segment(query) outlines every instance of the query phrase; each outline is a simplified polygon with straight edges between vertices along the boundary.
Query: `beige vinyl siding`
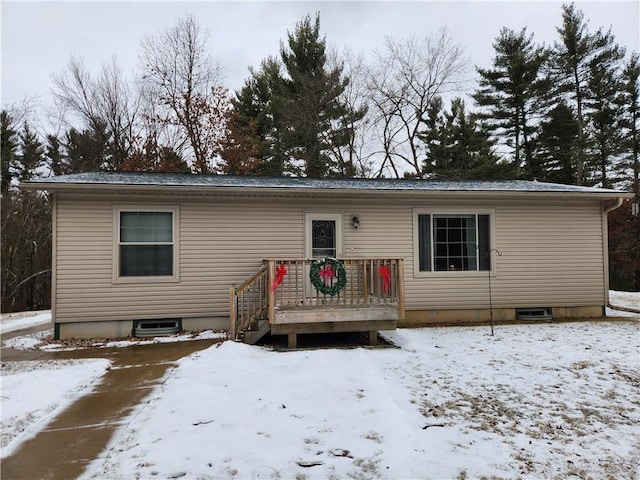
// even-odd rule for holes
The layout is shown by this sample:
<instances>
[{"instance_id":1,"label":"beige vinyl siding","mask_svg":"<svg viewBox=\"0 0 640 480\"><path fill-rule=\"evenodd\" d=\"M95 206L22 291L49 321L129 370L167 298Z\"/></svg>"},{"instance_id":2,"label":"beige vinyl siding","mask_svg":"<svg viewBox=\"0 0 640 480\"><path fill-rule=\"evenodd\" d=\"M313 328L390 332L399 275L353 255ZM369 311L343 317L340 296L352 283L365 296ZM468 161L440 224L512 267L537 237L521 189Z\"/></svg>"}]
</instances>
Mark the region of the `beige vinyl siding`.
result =
<instances>
[{"instance_id":1,"label":"beige vinyl siding","mask_svg":"<svg viewBox=\"0 0 640 480\"><path fill-rule=\"evenodd\" d=\"M406 264L411 261L413 254L412 206L408 204L398 205L380 203L355 206L346 212L345 219L346 223L344 228L345 236L345 256L349 257L394 258L403 258ZM356 231L349 222L352 214L358 214L360 218L360 226Z\"/></svg>"},{"instance_id":2,"label":"beige vinyl siding","mask_svg":"<svg viewBox=\"0 0 640 480\"><path fill-rule=\"evenodd\" d=\"M549 204L528 205L504 204L495 206L492 219L494 223L492 247L498 249L502 255L493 254L492 299L494 308L600 305L604 305L604 274L601 215L599 202L583 202L564 206ZM413 262L407 262L406 301L408 310L459 309L489 308L488 272L439 272L413 278ZM490 205L477 205L469 208L470 213Z\"/></svg>"},{"instance_id":3,"label":"beige vinyl siding","mask_svg":"<svg viewBox=\"0 0 640 480\"><path fill-rule=\"evenodd\" d=\"M242 281L259 267L263 258L283 256L302 256L302 213L299 206L232 203L211 199L200 202L188 201L153 203L147 205L179 205L180 239L180 281L176 283L150 283L141 282L121 284L113 283L112 275L113 257L113 204L138 205L143 211L145 203L138 198L119 198L115 201L97 201L60 195L58 203L57 226L57 322L66 322L145 319L150 318L228 316L228 292L231 285ZM287 234L278 234L273 225L277 225Z\"/></svg>"},{"instance_id":4,"label":"beige vinyl siding","mask_svg":"<svg viewBox=\"0 0 640 480\"><path fill-rule=\"evenodd\" d=\"M526 205L506 207L496 216L497 246L502 252L503 256L499 258L499 269L493 285L498 293L493 299L497 307L508 306L517 301L519 306L547 306L604 305L604 271L601 209L597 202L585 203L581 205L535 207Z\"/></svg>"},{"instance_id":5,"label":"beige vinyl siding","mask_svg":"<svg viewBox=\"0 0 640 480\"><path fill-rule=\"evenodd\" d=\"M501 257L494 257L495 267L492 279L494 307L604 305L601 207L599 201L573 201L562 205L548 201L524 204L511 204L506 200L488 203L419 202L398 204L380 200L371 202L318 200L248 198L229 200L201 197L151 198L142 196L112 197L101 199L59 194L57 202L56 322L97 321L176 317L227 317L229 287L244 280L261 265L262 259L302 257L304 253L304 217L309 212L343 213L343 253L345 257L374 257L405 258L406 310L471 309L488 307L488 272L460 272L414 273L414 208L432 210L467 206L470 214L479 209L492 209L493 246L503 252ZM143 205L179 206L179 283L113 283L113 205ZM360 216L360 227L355 231L349 220L355 214Z\"/></svg>"},{"instance_id":6,"label":"beige vinyl siding","mask_svg":"<svg viewBox=\"0 0 640 480\"><path fill-rule=\"evenodd\" d=\"M511 204L504 201L493 204L477 204L465 206L459 203L420 204L419 208L436 212L454 208L473 212L492 210L493 234L492 247L501 251L502 257L493 253L492 295L495 308L552 306L604 305L604 274L601 215L600 202L575 202L562 206L546 202L536 204ZM406 309L412 310L489 308L488 272L414 272L413 205L394 206L381 204L356 207L350 209L360 215L361 225L357 231L345 226L345 256L381 256L405 258L405 277Z\"/></svg>"}]
</instances>

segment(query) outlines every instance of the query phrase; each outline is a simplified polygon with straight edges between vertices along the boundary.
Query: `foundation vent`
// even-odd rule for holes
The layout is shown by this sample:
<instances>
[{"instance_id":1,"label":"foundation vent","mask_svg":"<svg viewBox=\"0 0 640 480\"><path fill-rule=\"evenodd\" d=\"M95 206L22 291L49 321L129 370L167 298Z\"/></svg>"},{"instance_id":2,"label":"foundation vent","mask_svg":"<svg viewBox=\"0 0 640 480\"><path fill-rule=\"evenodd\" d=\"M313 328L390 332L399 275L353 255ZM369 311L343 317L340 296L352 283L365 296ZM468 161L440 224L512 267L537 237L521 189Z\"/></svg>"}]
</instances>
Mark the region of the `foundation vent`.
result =
<instances>
[{"instance_id":1,"label":"foundation vent","mask_svg":"<svg viewBox=\"0 0 640 480\"><path fill-rule=\"evenodd\" d=\"M171 335L179 332L182 330L181 319L156 319L152 320L140 320L134 322L133 335L135 337L150 337Z\"/></svg>"},{"instance_id":2,"label":"foundation vent","mask_svg":"<svg viewBox=\"0 0 640 480\"><path fill-rule=\"evenodd\" d=\"M528 308L516 308L516 318L519 320L552 320L552 307L530 307Z\"/></svg>"}]
</instances>

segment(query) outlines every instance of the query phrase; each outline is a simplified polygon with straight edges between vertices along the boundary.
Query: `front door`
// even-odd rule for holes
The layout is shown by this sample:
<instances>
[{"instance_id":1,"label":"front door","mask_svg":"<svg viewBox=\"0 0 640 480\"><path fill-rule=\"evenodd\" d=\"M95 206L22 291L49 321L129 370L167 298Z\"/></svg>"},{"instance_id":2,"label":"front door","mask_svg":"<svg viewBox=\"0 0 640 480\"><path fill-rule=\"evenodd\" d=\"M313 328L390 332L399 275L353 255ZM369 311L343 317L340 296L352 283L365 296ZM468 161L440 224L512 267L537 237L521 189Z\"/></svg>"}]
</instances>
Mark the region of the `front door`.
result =
<instances>
[{"instance_id":1,"label":"front door","mask_svg":"<svg viewBox=\"0 0 640 480\"><path fill-rule=\"evenodd\" d=\"M307 213L305 216L305 256L309 259L314 259L326 257L342 257L342 214L336 213ZM306 265L305 274L307 280L305 283L305 296L309 297L315 295L315 288L313 288L309 279L309 271L310 265Z\"/></svg>"},{"instance_id":2,"label":"front door","mask_svg":"<svg viewBox=\"0 0 640 480\"><path fill-rule=\"evenodd\" d=\"M305 242L305 254L307 258L338 257L342 256L342 214L326 214L310 213L306 215Z\"/></svg>"}]
</instances>

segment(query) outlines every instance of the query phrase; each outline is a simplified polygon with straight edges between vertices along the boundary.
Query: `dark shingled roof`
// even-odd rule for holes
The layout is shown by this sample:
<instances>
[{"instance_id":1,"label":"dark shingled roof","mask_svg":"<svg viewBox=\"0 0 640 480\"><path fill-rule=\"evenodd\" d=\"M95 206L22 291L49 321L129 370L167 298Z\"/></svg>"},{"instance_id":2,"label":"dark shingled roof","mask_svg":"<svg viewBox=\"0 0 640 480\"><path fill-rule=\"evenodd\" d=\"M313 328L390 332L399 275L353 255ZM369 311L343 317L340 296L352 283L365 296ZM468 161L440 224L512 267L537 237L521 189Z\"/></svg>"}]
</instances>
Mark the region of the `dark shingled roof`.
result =
<instances>
[{"instance_id":1,"label":"dark shingled roof","mask_svg":"<svg viewBox=\"0 0 640 480\"><path fill-rule=\"evenodd\" d=\"M591 193L608 194L612 197L629 195L615 190L589 187L519 180L495 181L456 181L409 179L336 179L326 178L318 179L295 177L269 177L247 176L203 175L156 173L92 172L50 177L26 182L25 185L45 189L68 185L86 185L182 187L193 187L217 189L232 188L272 189L375 191L438 192L506 192Z\"/></svg>"}]
</instances>

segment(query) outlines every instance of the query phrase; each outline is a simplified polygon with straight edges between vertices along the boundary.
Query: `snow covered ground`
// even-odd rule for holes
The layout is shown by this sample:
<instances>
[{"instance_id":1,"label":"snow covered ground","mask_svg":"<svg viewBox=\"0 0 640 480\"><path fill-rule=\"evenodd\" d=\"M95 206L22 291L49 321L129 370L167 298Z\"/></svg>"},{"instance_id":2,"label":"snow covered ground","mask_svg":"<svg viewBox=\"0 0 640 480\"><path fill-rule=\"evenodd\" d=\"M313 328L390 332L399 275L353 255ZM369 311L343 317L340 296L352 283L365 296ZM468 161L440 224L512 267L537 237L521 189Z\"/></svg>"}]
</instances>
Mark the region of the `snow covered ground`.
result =
<instances>
[{"instance_id":1,"label":"snow covered ground","mask_svg":"<svg viewBox=\"0 0 640 480\"><path fill-rule=\"evenodd\" d=\"M26 440L32 437L45 427L51 420L82 395L91 392L111 363L105 359L90 359L88 360L69 360L2 362L0 380L1 402L0 424L1 430L0 441L1 457L6 457L14 451ZM39 349L47 351L58 351L75 349L63 343L48 343L53 334L53 329L46 329L40 332L18 336L3 341L3 345L19 349ZM51 311L3 314L0 322L1 334L50 323ZM208 331L202 333L132 341L91 342L88 346L99 347L124 347L133 345L166 342L171 342L220 337L220 333Z\"/></svg>"},{"instance_id":2,"label":"snow covered ground","mask_svg":"<svg viewBox=\"0 0 640 480\"><path fill-rule=\"evenodd\" d=\"M226 339L228 335L224 332L219 332L211 330L207 330L196 332L189 332L167 336L144 338L111 340L105 339L74 340L60 341L56 341L52 340L53 330L45 331L8 340L4 343L12 348L25 349L31 349L36 348L45 351L53 352L56 351L69 351L87 348L116 348L127 347L137 345L147 345L161 343L172 343L188 341L212 339Z\"/></svg>"},{"instance_id":3,"label":"snow covered ground","mask_svg":"<svg viewBox=\"0 0 640 480\"><path fill-rule=\"evenodd\" d=\"M133 413L126 429L118 431L105 453L85 472L85 478L358 478L470 478L487 477L566 478L573 475L583 478L634 478L640 459L640 374L638 370L638 321L499 326L493 338L486 327L399 330L386 336L401 348L329 349L279 352L229 341L183 359L146 403Z\"/></svg>"},{"instance_id":4,"label":"snow covered ground","mask_svg":"<svg viewBox=\"0 0 640 480\"><path fill-rule=\"evenodd\" d=\"M0 427L1 431L0 440L1 457L11 454L23 442L38 433L54 417L80 396L91 391L93 387L107 369L110 362L104 359L84 360L33 361L21 362L2 362L0 381L1 400ZM0 332L3 334L51 322L51 311L36 311L1 315ZM46 330L44 334L28 335L29 340L24 341L24 348L37 345L50 331ZM24 336L16 339L28 338Z\"/></svg>"},{"instance_id":5,"label":"snow covered ground","mask_svg":"<svg viewBox=\"0 0 640 480\"><path fill-rule=\"evenodd\" d=\"M51 313L48 309L47 311L25 312L6 314L2 315L0 323L0 334L3 334L22 329L43 324L51 323Z\"/></svg>"},{"instance_id":6,"label":"snow covered ground","mask_svg":"<svg viewBox=\"0 0 640 480\"><path fill-rule=\"evenodd\" d=\"M610 304L624 308L640 311L640 292L630 292L610 291Z\"/></svg>"},{"instance_id":7,"label":"snow covered ground","mask_svg":"<svg viewBox=\"0 0 640 480\"><path fill-rule=\"evenodd\" d=\"M91 391L111 363L105 359L91 359L89 360L68 360L13 362L3 362L0 379L1 401L1 428L0 445L2 458L9 455L23 442L36 434L48 424L50 420L60 413L77 398Z\"/></svg>"},{"instance_id":8,"label":"snow covered ground","mask_svg":"<svg viewBox=\"0 0 640 480\"><path fill-rule=\"evenodd\" d=\"M384 334L397 348L326 349L283 352L228 341L182 359L115 435L107 449L85 472L84 478L299 478L475 478L479 477L522 478L637 478L640 456L640 314L626 313L630 321L561 323L553 324L496 326L492 337L487 327L405 329ZM86 362L2 364L2 456L6 456L19 442L45 426L48 420L72 400L70 395L83 395L108 366L104 360ZM612 294L613 304L638 309L640 294ZM49 405L32 406L42 396ZM11 426L23 422L25 432Z\"/></svg>"}]
</instances>

